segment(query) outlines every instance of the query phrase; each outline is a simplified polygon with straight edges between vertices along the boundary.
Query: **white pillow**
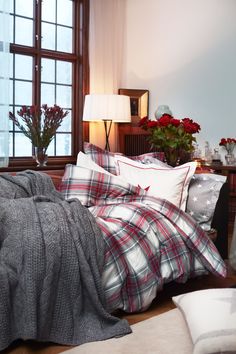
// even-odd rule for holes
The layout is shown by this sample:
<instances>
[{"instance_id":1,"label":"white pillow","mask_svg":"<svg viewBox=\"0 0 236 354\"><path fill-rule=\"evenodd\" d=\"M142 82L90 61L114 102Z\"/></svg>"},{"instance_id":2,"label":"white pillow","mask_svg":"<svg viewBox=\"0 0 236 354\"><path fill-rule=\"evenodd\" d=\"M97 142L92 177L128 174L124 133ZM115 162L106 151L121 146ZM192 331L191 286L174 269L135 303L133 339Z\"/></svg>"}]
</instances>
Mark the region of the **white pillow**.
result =
<instances>
[{"instance_id":1,"label":"white pillow","mask_svg":"<svg viewBox=\"0 0 236 354\"><path fill-rule=\"evenodd\" d=\"M141 164L122 156L115 156L116 168L117 175L119 175L127 181L132 184L147 190L150 195L168 200L181 209L185 211L189 183L195 171L197 165L196 162L190 162L174 168L170 167L171 168L156 165L151 163L147 165Z\"/></svg>"},{"instance_id":2,"label":"white pillow","mask_svg":"<svg viewBox=\"0 0 236 354\"><path fill-rule=\"evenodd\" d=\"M173 168L173 167L162 161L158 159L151 156L145 156L142 162L142 163L147 164L153 163L154 164L158 166L160 166L166 168Z\"/></svg>"},{"instance_id":3,"label":"white pillow","mask_svg":"<svg viewBox=\"0 0 236 354\"><path fill-rule=\"evenodd\" d=\"M184 316L191 335L194 347L193 354L236 353L236 289L226 288L221 289L212 289L196 291L189 293L173 297L173 301L175 304L181 311Z\"/></svg>"},{"instance_id":4,"label":"white pillow","mask_svg":"<svg viewBox=\"0 0 236 354\"><path fill-rule=\"evenodd\" d=\"M111 175L113 175L106 170L93 161L89 156L80 151L77 156L77 160L76 165L77 166L89 169L106 174Z\"/></svg>"}]
</instances>

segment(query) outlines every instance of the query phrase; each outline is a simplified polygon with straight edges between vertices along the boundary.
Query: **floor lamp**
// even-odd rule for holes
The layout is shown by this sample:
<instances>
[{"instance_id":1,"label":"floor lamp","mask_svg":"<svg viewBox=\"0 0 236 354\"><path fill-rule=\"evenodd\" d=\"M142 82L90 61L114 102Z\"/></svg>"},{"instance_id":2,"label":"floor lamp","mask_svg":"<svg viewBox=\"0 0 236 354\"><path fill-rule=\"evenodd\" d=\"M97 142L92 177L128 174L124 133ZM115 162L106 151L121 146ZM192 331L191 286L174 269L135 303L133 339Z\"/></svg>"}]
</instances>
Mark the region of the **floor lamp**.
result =
<instances>
[{"instance_id":1,"label":"floor lamp","mask_svg":"<svg viewBox=\"0 0 236 354\"><path fill-rule=\"evenodd\" d=\"M109 138L111 127L113 122L120 123L127 123L131 121L130 102L129 96L113 94L91 94L85 96L85 100L83 114L83 121L87 121L91 122L98 121L104 121L105 137L106 141L105 148L106 150L110 151Z\"/></svg>"}]
</instances>

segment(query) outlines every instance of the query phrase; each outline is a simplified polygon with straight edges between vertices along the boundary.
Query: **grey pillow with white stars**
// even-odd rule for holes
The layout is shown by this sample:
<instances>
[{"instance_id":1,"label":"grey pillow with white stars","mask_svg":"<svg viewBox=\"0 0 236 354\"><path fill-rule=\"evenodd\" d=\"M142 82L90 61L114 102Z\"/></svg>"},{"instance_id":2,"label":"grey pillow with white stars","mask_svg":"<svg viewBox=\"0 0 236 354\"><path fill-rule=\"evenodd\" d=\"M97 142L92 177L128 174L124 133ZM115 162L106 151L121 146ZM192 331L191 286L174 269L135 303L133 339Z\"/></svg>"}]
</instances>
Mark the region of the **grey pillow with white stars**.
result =
<instances>
[{"instance_id":1,"label":"grey pillow with white stars","mask_svg":"<svg viewBox=\"0 0 236 354\"><path fill-rule=\"evenodd\" d=\"M222 186L226 180L226 176L218 175L208 173L210 174L195 174L192 178L190 182L186 207L186 212L190 214L200 225L205 231L211 230L211 224L216 204L219 197L220 190Z\"/></svg>"}]
</instances>

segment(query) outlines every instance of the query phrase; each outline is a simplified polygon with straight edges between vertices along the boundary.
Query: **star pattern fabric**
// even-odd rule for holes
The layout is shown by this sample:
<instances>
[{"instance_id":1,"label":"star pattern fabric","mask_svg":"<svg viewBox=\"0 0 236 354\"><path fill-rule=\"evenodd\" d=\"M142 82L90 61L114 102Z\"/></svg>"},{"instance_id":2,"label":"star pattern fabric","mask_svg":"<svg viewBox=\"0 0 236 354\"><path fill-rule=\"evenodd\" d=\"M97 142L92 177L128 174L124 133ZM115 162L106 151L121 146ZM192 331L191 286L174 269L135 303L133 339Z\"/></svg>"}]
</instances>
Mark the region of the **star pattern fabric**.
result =
<instances>
[{"instance_id":1,"label":"star pattern fabric","mask_svg":"<svg viewBox=\"0 0 236 354\"><path fill-rule=\"evenodd\" d=\"M209 231L211 228L211 224L216 204L219 197L221 187L226 180L226 177L214 174L195 174L192 179L190 183L187 203L186 210L200 225L205 231Z\"/></svg>"}]
</instances>

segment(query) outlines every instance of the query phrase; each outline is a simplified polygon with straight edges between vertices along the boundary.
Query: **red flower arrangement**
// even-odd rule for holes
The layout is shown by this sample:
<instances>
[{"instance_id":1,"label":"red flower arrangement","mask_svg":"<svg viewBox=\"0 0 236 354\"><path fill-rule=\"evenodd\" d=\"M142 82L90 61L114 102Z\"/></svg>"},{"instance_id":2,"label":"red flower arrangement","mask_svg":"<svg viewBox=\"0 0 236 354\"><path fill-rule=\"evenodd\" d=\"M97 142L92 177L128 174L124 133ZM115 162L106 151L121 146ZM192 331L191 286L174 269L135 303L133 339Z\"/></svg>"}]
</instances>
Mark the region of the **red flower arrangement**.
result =
<instances>
[{"instance_id":1,"label":"red flower arrangement","mask_svg":"<svg viewBox=\"0 0 236 354\"><path fill-rule=\"evenodd\" d=\"M40 109L36 106L23 106L17 113L19 117L18 119L12 112L9 112L9 116L10 120L14 122L17 127L23 132L23 134L31 140L34 147L45 148L47 149L48 146L52 140L57 130L61 124L64 118L69 112L63 110L60 106L56 105L49 107L45 103Z\"/></svg>"},{"instance_id":2,"label":"red flower arrangement","mask_svg":"<svg viewBox=\"0 0 236 354\"><path fill-rule=\"evenodd\" d=\"M146 117L142 118L139 123L139 126L145 130L150 132L149 140L152 146L165 153L166 158L167 162L171 165L175 165L177 160L181 155L186 154L190 154L194 149L193 143L197 140L192 134L199 133L200 129L200 125L189 118L177 119L168 114L163 114L161 118L157 120L150 120Z\"/></svg>"},{"instance_id":3,"label":"red flower arrangement","mask_svg":"<svg viewBox=\"0 0 236 354\"><path fill-rule=\"evenodd\" d=\"M219 145L224 147L226 150L228 154L232 154L234 149L236 145L236 139L232 138L221 138L221 140L219 144Z\"/></svg>"}]
</instances>

